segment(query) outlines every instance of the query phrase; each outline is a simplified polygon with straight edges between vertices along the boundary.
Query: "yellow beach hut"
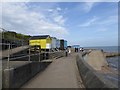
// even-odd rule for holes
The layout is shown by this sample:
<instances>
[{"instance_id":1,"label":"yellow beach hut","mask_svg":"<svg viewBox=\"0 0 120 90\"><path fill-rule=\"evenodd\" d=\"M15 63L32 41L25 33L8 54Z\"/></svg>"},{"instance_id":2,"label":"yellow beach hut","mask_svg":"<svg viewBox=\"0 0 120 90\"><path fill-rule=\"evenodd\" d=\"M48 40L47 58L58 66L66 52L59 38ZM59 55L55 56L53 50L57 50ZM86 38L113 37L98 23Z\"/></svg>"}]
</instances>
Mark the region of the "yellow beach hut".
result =
<instances>
[{"instance_id":1,"label":"yellow beach hut","mask_svg":"<svg viewBox=\"0 0 120 90\"><path fill-rule=\"evenodd\" d=\"M41 49L45 50L49 49L50 51L51 48L52 40L50 36L51 35L43 35L39 36L32 36L29 40L29 45L32 46L36 46L36 45L41 47Z\"/></svg>"}]
</instances>

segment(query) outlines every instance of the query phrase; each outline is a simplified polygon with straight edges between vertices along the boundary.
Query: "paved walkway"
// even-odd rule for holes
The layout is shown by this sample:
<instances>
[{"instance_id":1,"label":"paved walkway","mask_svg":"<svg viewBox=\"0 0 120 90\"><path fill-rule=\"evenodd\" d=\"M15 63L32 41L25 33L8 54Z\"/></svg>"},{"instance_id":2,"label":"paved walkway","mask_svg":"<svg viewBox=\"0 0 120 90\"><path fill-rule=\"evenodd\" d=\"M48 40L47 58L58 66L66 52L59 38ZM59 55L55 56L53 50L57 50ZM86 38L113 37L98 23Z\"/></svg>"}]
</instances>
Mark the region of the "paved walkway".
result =
<instances>
[{"instance_id":1,"label":"paved walkway","mask_svg":"<svg viewBox=\"0 0 120 90\"><path fill-rule=\"evenodd\" d=\"M24 85L23 84L22 88L80 88L84 87L83 85L80 77L79 74L76 63L76 54L73 54L67 57L64 57L54 60L43 72L39 73L33 78Z\"/></svg>"}]
</instances>

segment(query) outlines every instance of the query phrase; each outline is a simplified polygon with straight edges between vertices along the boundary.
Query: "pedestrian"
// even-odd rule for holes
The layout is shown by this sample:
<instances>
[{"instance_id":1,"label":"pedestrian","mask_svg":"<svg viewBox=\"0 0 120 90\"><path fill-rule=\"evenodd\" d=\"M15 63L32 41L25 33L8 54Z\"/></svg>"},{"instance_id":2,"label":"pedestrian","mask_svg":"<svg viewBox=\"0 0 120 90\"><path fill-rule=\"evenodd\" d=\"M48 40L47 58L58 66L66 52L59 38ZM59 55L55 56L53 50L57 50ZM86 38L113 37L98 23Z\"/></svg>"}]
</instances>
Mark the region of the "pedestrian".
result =
<instances>
[{"instance_id":1,"label":"pedestrian","mask_svg":"<svg viewBox=\"0 0 120 90\"><path fill-rule=\"evenodd\" d=\"M76 53L76 49L75 47L75 51Z\"/></svg>"},{"instance_id":2,"label":"pedestrian","mask_svg":"<svg viewBox=\"0 0 120 90\"><path fill-rule=\"evenodd\" d=\"M68 50L67 49L65 50L66 56L67 58L68 55Z\"/></svg>"},{"instance_id":3,"label":"pedestrian","mask_svg":"<svg viewBox=\"0 0 120 90\"><path fill-rule=\"evenodd\" d=\"M71 52L71 51L70 47L68 50L69 56Z\"/></svg>"},{"instance_id":4,"label":"pedestrian","mask_svg":"<svg viewBox=\"0 0 120 90\"><path fill-rule=\"evenodd\" d=\"M75 52L78 52L78 48L75 48Z\"/></svg>"}]
</instances>

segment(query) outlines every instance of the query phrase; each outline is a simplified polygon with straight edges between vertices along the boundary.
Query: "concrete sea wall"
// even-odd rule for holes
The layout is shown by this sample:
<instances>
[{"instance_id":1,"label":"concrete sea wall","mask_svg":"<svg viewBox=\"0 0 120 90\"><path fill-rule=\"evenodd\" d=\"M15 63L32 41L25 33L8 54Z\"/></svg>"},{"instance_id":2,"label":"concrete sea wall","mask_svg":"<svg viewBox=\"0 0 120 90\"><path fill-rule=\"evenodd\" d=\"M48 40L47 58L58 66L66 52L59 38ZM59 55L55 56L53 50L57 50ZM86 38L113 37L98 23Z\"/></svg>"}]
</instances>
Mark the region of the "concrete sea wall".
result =
<instances>
[{"instance_id":1,"label":"concrete sea wall","mask_svg":"<svg viewBox=\"0 0 120 90\"><path fill-rule=\"evenodd\" d=\"M86 88L114 88L116 87L111 84L113 83L108 82L110 81L104 80L104 79L101 75L94 70L90 65L85 62L81 54L79 54L78 56L77 54L76 60L78 68L80 75L82 78L84 84Z\"/></svg>"},{"instance_id":2,"label":"concrete sea wall","mask_svg":"<svg viewBox=\"0 0 120 90\"><path fill-rule=\"evenodd\" d=\"M29 63L28 63L24 65L14 68L6 69L4 69L3 74L3 88L18 88L22 85L29 80L39 72L45 69L50 63L51 62L31 62Z\"/></svg>"}]
</instances>

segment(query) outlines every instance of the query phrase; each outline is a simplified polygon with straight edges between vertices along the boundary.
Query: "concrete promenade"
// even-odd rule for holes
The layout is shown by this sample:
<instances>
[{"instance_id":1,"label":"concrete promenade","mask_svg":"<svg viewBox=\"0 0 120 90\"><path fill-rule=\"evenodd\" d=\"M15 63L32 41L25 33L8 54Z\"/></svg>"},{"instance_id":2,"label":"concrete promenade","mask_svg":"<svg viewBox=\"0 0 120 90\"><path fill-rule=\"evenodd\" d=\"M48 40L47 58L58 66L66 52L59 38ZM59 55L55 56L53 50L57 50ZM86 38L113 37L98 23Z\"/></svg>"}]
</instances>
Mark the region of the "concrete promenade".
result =
<instances>
[{"instance_id":1,"label":"concrete promenade","mask_svg":"<svg viewBox=\"0 0 120 90\"><path fill-rule=\"evenodd\" d=\"M78 69L76 63L76 55L78 54L72 54L67 57L64 57L57 59L54 60L43 72L39 73L33 78L30 80L20 88L82 88L85 86L82 83L81 77L80 77Z\"/></svg>"}]
</instances>

